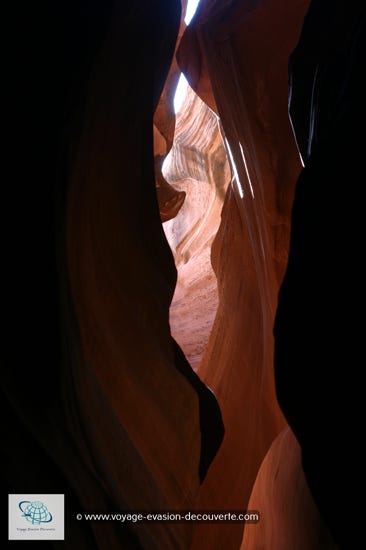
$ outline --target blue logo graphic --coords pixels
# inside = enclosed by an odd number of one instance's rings
[[[39,501],[21,501],[19,504],[19,508],[23,514],[26,520],[34,525],[39,525],[42,523],[47,523],[51,522],[53,518],[51,514],[43,503]]]

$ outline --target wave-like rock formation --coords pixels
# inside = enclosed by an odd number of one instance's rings
[[[172,59],[169,71],[165,81],[163,89],[154,112],[153,125],[155,168],[155,175],[158,201],[161,219],[163,223],[175,217],[182,206],[185,199],[185,192],[177,190],[172,186],[168,182],[163,175],[162,170],[163,164],[165,159],[172,147],[173,143],[175,128],[175,114],[173,108],[174,97],[180,73],[175,54]],[[175,52],[180,42],[185,26],[183,18],[186,8],[186,0],[183,0],[181,18],[178,34],[175,47]]]
[[[19,213],[24,243],[18,250],[31,251],[30,263],[16,259],[24,278],[13,306],[22,320],[16,324],[19,343],[12,355],[16,369],[9,363],[1,379],[7,401],[7,418],[17,430],[16,446],[10,429],[2,444],[13,453],[6,473],[10,493],[66,493],[66,526],[78,533],[70,544],[102,548],[188,548],[192,524],[77,522],[72,511],[172,510],[192,508],[202,480],[222,438],[222,423],[216,400],[194,372],[169,332],[169,308],[176,280],[174,261],[162,228],[155,187],[153,136],[153,116],[170,66],[180,23],[180,2],[77,2],[40,14],[36,6],[32,20],[36,24],[22,34],[30,69],[19,58],[17,66],[30,71],[30,90],[18,101],[26,115],[19,128],[35,122],[26,145],[31,162],[27,164],[27,178],[17,166],[17,186],[23,211]],[[33,191],[29,176],[35,177]]]
[[[204,102],[188,86],[187,95],[183,106],[178,114],[173,148],[164,166],[164,174],[173,187],[186,191],[186,200],[178,216],[164,225],[164,229],[173,252],[178,273],[178,279],[170,310],[170,321],[172,333],[183,349],[192,367],[197,370],[208,342],[218,305],[217,281],[211,265],[211,246],[219,225],[222,206],[226,190],[230,180],[230,170],[219,126],[219,119]]]
[[[244,3],[206,1],[201,4],[195,21],[187,30],[178,53],[178,59],[190,82],[200,96],[217,110],[220,117],[232,170],[232,185],[226,197],[220,228],[214,243],[212,258],[218,281],[220,302],[212,333],[199,373],[216,394],[221,407],[226,431],[224,441],[201,489],[198,504],[199,508],[239,509],[247,506],[258,469],[273,440],[284,426],[284,421],[276,400],[273,376],[273,341],[272,330],[279,286],[286,266],[291,203],[295,184],[301,166],[287,113],[287,68],[288,58],[298,39],[306,6],[306,2],[254,2],[250,7]],[[200,525],[195,528],[194,548],[208,548],[227,544],[240,546],[243,525]],[[197,71],[197,59],[201,67]]]
[[[362,2],[306,0],[202,0],[192,24],[185,29],[180,0],[74,0],[42,6],[28,3],[8,18],[10,62],[4,69],[4,81],[10,89],[9,124],[5,129],[10,181],[4,187],[11,250],[3,271],[11,274],[4,287],[10,303],[4,314],[8,348],[1,376],[3,483],[9,493],[66,493],[66,548],[113,550],[216,550],[238,548],[245,550],[328,550],[358,548],[363,537],[361,511],[356,509],[354,496],[363,467],[359,402],[355,395],[363,340],[354,305],[363,311],[362,200],[355,200],[358,182],[363,181],[363,141],[357,137],[364,121],[365,9]],[[76,513],[175,510],[239,510],[257,508],[262,518],[256,525],[153,522],[137,523],[76,521]],[[172,100],[180,69],[191,83],[185,104],[175,121]],[[288,112],[289,77],[291,123]]]

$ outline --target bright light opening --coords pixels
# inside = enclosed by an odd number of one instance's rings
[[[186,96],[187,92],[188,83],[183,73],[181,73],[177,86],[174,98],[174,112],[177,114],[182,106],[183,103]]]
[[[244,153],[241,143],[239,142],[240,149],[246,172],[252,196],[254,199],[254,193],[252,184],[248,169]]]
[[[174,98],[174,111],[176,115],[181,108],[186,96],[188,83],[183,73],[181,73],[177,86]],[[200,0],[188,0],[185,17],[184,21],[188,27],[197,9]]]
[[[231,149],[228,141],[226,137],[225,140],[231,163],[232,168],[234,173],[234,178],[236,181],[237,186],[240,197],[240,198],[244,198],[244,193],[243,188],[240,181],[237,169]]]
[[[188,25],[189,25],[196,11],[197,7],[199,3],[199,0],[188,0],[188,1],[185,18],[184,20],[187,26]]]

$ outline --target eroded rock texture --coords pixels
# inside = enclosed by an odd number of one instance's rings
[[[169,71],[165,81],[163,89],[154,112],[153,125],[155,168],[155,177],[161,221],[165,222],[175,217],[179,211],[185,199],[185,192],[177,190],[169,184],[163,175],[162,170],[163,163],[173,144],[174,133],[175,129],[175,115],[173,107],[173,102],[176,88],[180,73],[175,54],[173,56]],[[175,49],[179,46],[182,34],[186,26],[183,19],[187,4],[186,0],[182,0],[182,8],[181,19]]]
[[[225,548],[299,550],[335,547],[358,548],[363,523],[354,504],[354,488],[359,486],[361,428],[355,393],[363,341],[352,305],[360,307],[364,276],[359,253],[363,246],[362,202],[354,197],[363,178],[363,143],[357,131],[364,126],[365,11],[363,4],[314,0],[291,62],[291,116],[306,166],[299,178],[294,206],[289,265],[281,290],[275,328],[277,394],[293,433],[288,428],[278,404],[274,384],[273,326],[278,294],[288,258],[291,207],[301,164],[287,113],[288,59],[298,41],[308,0],[203,0],[194,22],[183,35],[179,1],[79,1],[50,4],[46,10],[28,3],[8,19],[10,60],[4,80],[12,94],[6,110],[11,120],[5,131],[10,183],[4,186],[6,209],[9,213],[10,257],[4,265],[11,279],[4,287],[11,303],[5,315],[9,349],[1,376],[5,488],[12,493],[66,493],[67,539],[79,549],[218,549]],[[238,524],[130,524],[75,521],[75,513],[187,509],[232,510],[258,507],[264,521],[245,530]],[[210,110],[192,94],[176,125],[176,144],[172,146],[175,123],[171,102],[179,70],[173,57],[175,50],[179,66]],[[196,375],[171,335],[168,310],[175,290],[176,270],[160,220],[164,220],[179,271],[179,280],[170,314],[172,328],[201,378]],[[345,504],[352,506],[351,524],[338,518]],[[213,243],[211,260],[216,276],[210,271],[209,249],[218,224],[222,202],[221,224]],[[161,172],[163,160],[172,147],[171,161],[165,179]],[[222,446],[223,427],[216,399],[201,380],[214,390],[221,408],[226,431]]]
[[[197,505],[200,508],[237,509],[246,507],[260,464],[273,440],[285,424],[276,401],[273,377],[273,344],[272,329],[279,285],[286,266],[291,202],[296,179],[301,167],[287,114],[287,68],[288,56],[296,44],[307,3],[267,1],[250,4],[233,2],[202,2],[195,21],[184,38],[177,58],[194,88],[220,115],[232,168],[232,185],[226,196],[221,225],[213,246],[213,263],[218,282],[220,302],[211,337],[199,373],[216,394],[222,410],[226,432],[223,444],[201,489]],[[194,548],[204,548],[241,545],[242,525],[200,525],[195,528]]]
[[[186,191],[186,200],[178,216],[163,226],[173,252],[178,273],[178,279],[170,310],[170,322],[173,335],[182,347],[192,367],[196,370],[199,365],[211,331],[218,304],[217,282],[211,264],[211,247],[218,228],[225,192],[230,180],[230,170],[220,131],[218,118],[188,86],[186,101],[178,115],[173,148],[164,167],[164,175],[175,188]]]

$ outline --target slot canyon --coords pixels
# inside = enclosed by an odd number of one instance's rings
[[[363,534],[360,501],[363,468],[361,375],[364,266],[362,259],[363,240],[362,165],[365,106],[366,8],[362,1],[333,0],[201,0],[189,22],[187,0],[70,0],[36,4],[21,1],[6,19],[5,109],[5,169],[11,180],[5,182],[5,348],[1,380],[3,484],[7,494],[65,494],[65,540],[28,541],[30,547],[114,550],[350,550],[362,547]],[[259,521],[77,521],[77,514],[258,512]],[[174,109],[178,82],[183,86],[181,104]]]

